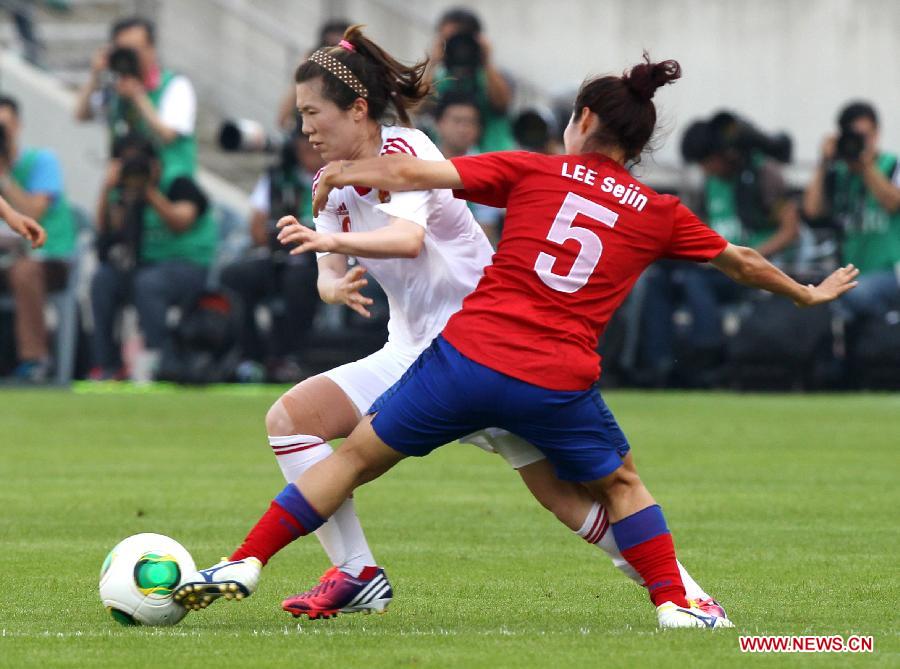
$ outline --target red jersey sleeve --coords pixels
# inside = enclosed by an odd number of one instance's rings
[[[454,190],[454,197],[494,207],[505,208],[511,191],[516,182],[533,167],[538,155],[523,151],[506,151],[488,153],[472,156],[464,156],[451,159],[463,183],[463,188]]]
[[[724,250],[728,243],[724,238],[704,223],[684,205],[679,202],[676,207],[672,234],[665,254],[667,258],[700,262],[706,262],[716,257]]]

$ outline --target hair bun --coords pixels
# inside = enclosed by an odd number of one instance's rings
[[[622,79],[632,93],[643,101],[650,101],[659,87],[673,82],[681,77],[681,68],[678,62],[670,59],[657,63],[652,63],[646,51],[643,55],[644,62],[637,65],[623,75]]]

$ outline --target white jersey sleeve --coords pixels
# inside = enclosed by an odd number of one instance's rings
[[[444,160],[437,148],[425,134],[418,130],[400,127],[385,127],[383,133],[384,142],[381,155],[406,154],[428,160]],[[375,208],[390,216],[411,221],[425,228],[434,206],[433,191],[391,192],[390,201],[379,205]]]
[[[333,189],[330,193],[325,206],[314,219],[314,225],[317,232],[328,233],[336,233],[342,231],[342,226],[338,213],[339,201],[338,189]],[[317,172],[312,184],[312,193],[314,197],[322,169]],[[330,254],[318,252],[316,254],[318,259]]]

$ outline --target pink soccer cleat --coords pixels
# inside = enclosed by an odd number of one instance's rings
[[[306,615],[309,619],[330,618],[340,613],[370,612],[384,613],[393,596],[392,588],[382,568],[370,566],[363,569],[358,577],[354,577],[334,567],[325,572],[316,586],[309,590],[284,600],[281,607],[295,617]]]

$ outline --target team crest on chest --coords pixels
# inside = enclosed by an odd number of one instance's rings
[[[391,201],[391,197],[390,192],[385,190],[378,190],[378,198],[379,202],[383,204]]]
[[[345,203],[340,203],[337,209],[337,215],[340,221],[342,230],[344,232],[349,232],[351,228],[351,222],[348,209]]]

